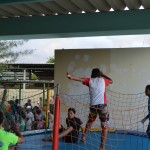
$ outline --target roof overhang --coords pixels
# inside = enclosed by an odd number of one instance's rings
[[[21,0],[0,0],[0,16],[2,17],[0,20],[0,40],[23,39],[33,39],[52,38],[75,37],[95,36],[118,35],[144,34],[150,34],[150,20],[147,18],[150,18],[150,9],[138,9],[143,4],[144,8],[149,8],[148,2],[142,0],[140,3],[138,0],[134,0],[134,3],[129,0],[115,0],[114,4],[113,0],[108,3],[108,1],[104,1],[98,0],[87,0],[89,1],[81,0]],[[26,16],[30,10],[31,16]],[[116,11],[109,11],[111,7]],[[43,16],[40,15],[45,12],[47,14]],[[129,10],[124,10],[128,5]],[[96,12],[97,8],[101,12]],[[3,15],[6,15],[6,18],[3,18]],[[80,12],[85,11],[85,14]],[[22,7],[24,10],[20,11]],[[16,14],[18,17],[13,16]],[[68,13],[71,11],[71,14]],[[101,8],[100,6],[104,6]]]
[[[10,5],[15,4],[20,4],[29,3],[42,2],[51,1],[55,1],[53,0],[0,0],[0,4],[3,5],[7,5],[12,4]]]

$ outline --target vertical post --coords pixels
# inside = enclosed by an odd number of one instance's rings
[[[19,85],[19,101],[21,104],[21,82]]]
[[[5,88],[3,93],[2,100],[0,104],[0,109],[3,109],[3,105],[5,102],[6,101],[7,89]],[[5,111],[6,111],[6,110],[5,109]]]
[[[43,107],[45,104],[45,83],[43,83]]]
[[[26,80],[26,69],[24,69],[23,72],[23,80]],[[27,88],[26,87],[26,83],[23,83],[23,89]]]
[[[59,134],[59,130],[60,118],[60,98],[58,92],[59,94],[59,87],[57,84],[57,93],[55,103],[55,107],[54,122],[53,137],[52,150],[58,150],[58,145],[59,137],[58,139]]]
[[[50,88],[48,86],[47,91],[47,95],[46,108],[46,128],[48,128],[48,114],[50,102]]]

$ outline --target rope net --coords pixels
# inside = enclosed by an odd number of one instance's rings
[[[5,114],[5,121],[4,126],[5,130],[11,132],[9,127],[10,121],[19,129],[25,138],[25,142],[15,147],[22,149],[52,149],[52,142],[45,142],[41,139],[48,137],[52,134],[53,128],[53,116],[54,112],[53,108],[54,106],[53,102],[46,106],[46,101],[47,97],[45,95],[45,101],[42,94],[47,95],[47,91],[45,91],[38,89],[30,89],[21,91],[21,100],[19,97],[19,89],[12,89],[4,87],[0,93],[1,102],[0,103],[0,108]],[[150,145],[149,140],[146,134],[146,130],[148,125],[148,120],[142,125],[141,121],[148,113],[147,109],[148,105],[148,99],[145,95],[145,93],[130,94],[126,94],[118,93],[108,90],[107,89],[107,94],[109,117],[109,132],[107,138],[106,146],[106,150],[149,150]],[[59,97],[60,95],[60,124],[61,124],[59,132],[61,132],[67,129],[66,120],[68,116],[68,108],[75,108],[76,112],[75,116],[83,122],[84,128],[88,119],[90,106],[90,98],[89,93],[81,95],[70,95],[65,93],[61,91]],[[101,136],[101,127],[98,115],[86,137],[86,141],[84,144],[81,140],[82,133],[80,129],[79,136],[79,140],[75,143],[67,143],[65,138],[59,138],[59,150],[92,150],[99,149]],[[31,102],[32,110],[34,116],[34,120],[30,130],[26,128],[28,119],[27,116],[23,116],[24,114],[26,104],[30,98]],[[34,112],[38,112],[40,107],[40,113],[42,120],[37,121]],[[47,106],[49,111],[48,126],[46,126],[46,110]],[[17,113],[17,108],[15,108],[16,99],[19,99],[18,106],[22,108]],[[51,89],[50,95],[54,96],[55,89]],[[7,111],[11,104],[11,112]],[[40,127],[40,122],[44,123],[42,127]],[[10,100],[12,102],[10,105]]]
[[[108,108],[109,114],[109,132],[107,137],[106,148],[106,149],[111,150],[119,149],[127,150],[125,149],[138,150],[148,150],[149,148],[148,144],[150,144],[148,138],[146,134],[146,130],[148,125],[148,120],[143,124],[142,125],[141,121],[148,113],[147,109],[148,105],[148,99],[145,95],[145,93],[130,94],[126,94],[118,93],[108,90],[107,91]],[[68,111],[67,113],[68,108],[73,107],[76,109],[76,117],[80,118],[82,120],[84,128],[88,119],[90,106],[89,107],[90,101],[90,96],[89,94],[77,95],[70,95],[62,93],[60,94],[61,104],[61,124],[63,124],[66,128],[65,123],[66,125],[65,121],[67,116]],[[89,132],[86,137],[86,142],[84,143],[80,141],[81,139],[82,133],[80,132],[78,143],[79,144],[72,144],[72,147],[68,147],[68,146],[69,145],[64,142],[59,142],[61,143],[61,147],[62,149],[66,148],[75,149],[99,149],[101,140],[101,125],[98,115],[97,118],[93,124]]]

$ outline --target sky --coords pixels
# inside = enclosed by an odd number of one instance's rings
[[[150,47],[150,35],[146,34],[148,35],[138,35],[110,36],[89,37],[72,38],[68,38],[42,39],[31,39],[21,47],[19,47],[15,50],[30,49],[35,49],[33,53],[30,55],[24,56],[20,56],[16,62],[14,63],[46,63],[49,57],[53,57],[55,54],[55,50],[58,49],[75,49],[98,48],[118,48],[137,47]]]

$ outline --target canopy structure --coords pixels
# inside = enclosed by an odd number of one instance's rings
[[[18,39],[49,38],[76,37],[93,36],[110,35],[148,34],[150,33],[150,1],[148,0],[4,0],[0,0],[0,40],[11,39]]]
[[[3,71],[3,78],[1,79],[6,80],[10,80],[14,79],[14,77],[19,80],[31,80],[31,78],[32,74],[36,75],[39,80],[47,80],[49,81],[54,80],[54,63],[44,63],[40,64],[24,63],[26,64],[22,63],[23,64],[19,63],[14,63],[16,64],[8,64],[8,68]]]

